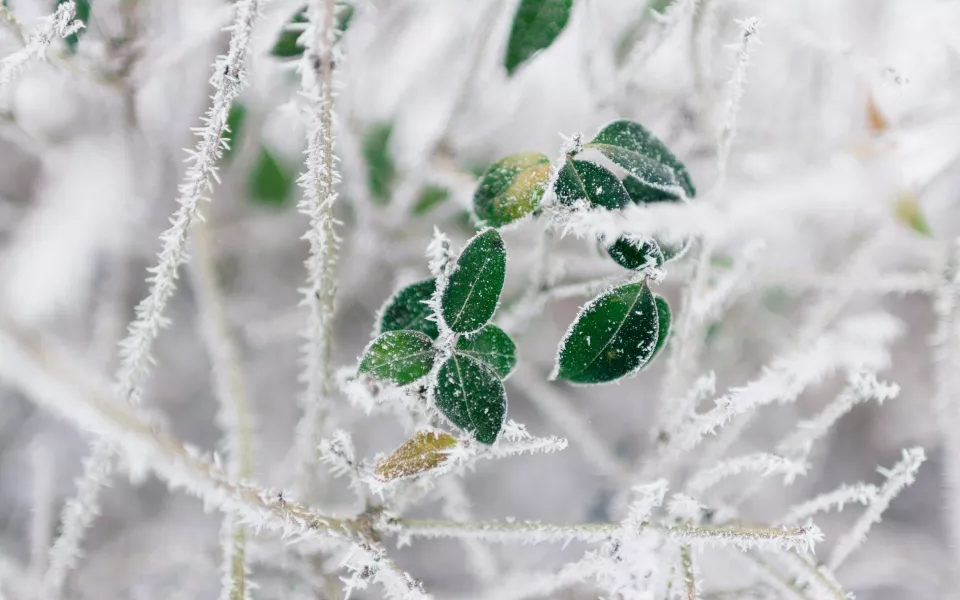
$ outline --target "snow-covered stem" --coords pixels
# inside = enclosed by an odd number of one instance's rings
[[[630,477],[630,467],[612,452],[609,446],[591,426],[556,386],[549,383],[539,376],[527,365],[521,362],[513,373],[512,381],[543,414],[555,422],[580,450],[588,461],[602,474],[619,483],[629,482]]]
[[[698,578],[698,570],[695,564],[690,546],[683,545],[680,552],[681,560],[681,571],[684,587],[685,600],[698,600],[701,598],[700,591],[700,582]]]
[[[114,471],[113,452],[111,445],[103,440],[97,440],[91,447],[90,454],[84,458],[80,476],[76,479],[77,493],[65,503],[60,516],[61,532],[50,550],[47,569],[43,581],[44,597],[52,600],[60,597],[68,573],[76,566],[81,554],[81,546],[85,533],[100,512],[100,494],[103,488],[109,485]]]
[[[309,254],[305,263],[307,274],[301,303],[309,312],[304,332],[302,381],[306,385],[301,397],[302,416],[297,433],[297,452],[302,486],[308,491],[313,487],[318,444],[325,433],[334,386],[331,358],[333,339],[333,324],[337,286],[336,273],[339,240],[336,233],[333,210],[337,197],[336,187],[340,180],[335,157],[334,71],[340,59],[334,24],[336,6],[334,0],[312,0],[308,6],[307,17],[309,25],[301,36],[305,49],[298,68],[301,76],[301,95],[306,103],[306,150],[305,169],[298,181],[304,193],[298,207],[309,219],[309,228],[304,237],[309,243]]]
[[[45,570],[50,544],[53,522],[52,518],[54,501],[53,487],[55,476],[54,462],[50,447],[40,441],[31,449],[32,489],[30,533],[30,574],[39,580]]]
[[[211,362],[214,387],[219,404],[218,419],[223,436],[222,444],[227,458],[227,470],[232,477],[243,480],[252,476],[251,427],[246,390],[238,351],[226,318],[221,290],[217,280],[215,257],[211,242],[209,227],[205,221],[198,221],[193,228],[193,259],[190,272],[196,293],[201,331]],[[227,514],[222,525],[221,542],[223,569],[223,581],[221,600],[244,600],[249,597],[245,551],[246,530],[234,514]]]
[[[7,8],[3,6],[0,18],[12,29],[23,44],[22,48],[0,60],[0,94],[7,85],[11,84],[31,60],[45,61],[47,49],[58,38],[64,38],[83,28],[84,24],[74,19],[76,12],[76,7],[74,1],[70,0],[59,5],[54,13],[43,18],[40,24],[25,37],[22,29]]]
[[[875,501],[879,490],[875,485],[862,483],[850,485],[842,485],[834,490],[817,496],[807,501],[791,507],[779,522],[786,524],[792,524],[804,521],[816,514],[832,510],[842,511],[847,504],[852,503],[867,505]]]
[[[814,444],[828,433],[838,420],[858,404],[873,400],[881,404],[886,400],[894,398],[899,394],[900,387],[894,384],[878,381],[874,373],[855,371],[848,376],[848,384],[838,397],[815,416],[798,424],[795,432],[780,443],[777,448],[777,452],[785,456],[795,457],[802,460],[809,455]]]
[[[656,473],[666,466],[674,464],[678,457],[698,445],[706,435],[713,433],[737,417],[751,413],[758,408],[775,402],[784,403],[793,402],[808,387],[843,368],[881,368],[890,360],[886,347],[901,333],[899,323],[882,313],[852,318],[840,323],[836,329],[824,335],[809,347],[785,355],[773,361],[757,379],[716,399],[714,408],[687,421],[644,469],[645,474]]]
[[[733,74],[729,83],[729,94],[726,101],[724,120],[720,128],[716,158],[717,178],[715,185],[719,190],[725,183],[730,153],[736,130],[737,117],[740,109],[740,104],[744,91],[747,69],[753,44],[757,42],[756,35],[761,25],[760,20],[754,16],[737,22],[741,28]]]
[[[749,472],[754,472],[761,476],[765,477],[776,474],[782,474],[786,484],[792,482],[795,477],[806,473],[806,467],[804,463],[773,454],[758,452],[723,460],[713,466],[695,473],[690,479],[687,485],[687,491],[696,496],[700,496],[707,490],[727,478]]]
[[[795,584],[799,589],[808,590],[818,600],[850,600],[850,596],[844,591],[833,573],[833,569],[825,566],[816,564],[811,557],[794,552],[777,551],[775,554],[793,577]]]
[[[158,263],[149,269],[150,292],[136,308],[136,317],[129,326],[127,336],[120,344],[121,363],[117,376],[118,394],[127,401],[137,405],[142,400],[144,380],[151,360],[151,349],[160,329],[168,324],[169,320],[163,313],[175,290],[179,267],[187,260],[187,244],[190,228],[194,221],[201,217],[200,202],[211,189],[213,181],[217,179],[217,163],[226,145],[223,136],[231,104],[246,84],[245,63],[253,27],[259,16],[261,7],[265,0],[240,0],[235,4],[236,16],[230,28],[231,35],[227,54],[217,58],[210,82],[214,89],[211,104],[203,120],[205,125],[194,130],[199,140],[194,150],[189,153],[188,166],[182,183],[179,188],[178,207],[171,219],[171,226],[160,235],[162,247],[158,254]]]
[[[914,447],[903,451],[901,460],[890,469],[877,469],[887,479],[877,493],[876,497],[849,531],[838,540],[833,550],[828,564],[831,571],[838,569],[848,556],[862,544],[871,527],[880,521],[884,512],[898,493],[914,482],[916,473],[926,458],[924,451],[921,447]]]
[[[472,538],[484,540],[491,543],[568,543],[572,541],[601,542],[617,532],[623,526],[618,523],[554,523],[534,521],[488,521],[464,522],[401,518],[389,520],[383,529],[403,535],[430,538]],[[811,525],[788,527],[769,527],[733,524],[720,526],[704,525],[665,525],[644,521],[641,526],[658,532],[675,541],[697,547],[721,547],[731,545],[741,549],[756,547],[775,547],[807,551],[823,537],[818,528]]]

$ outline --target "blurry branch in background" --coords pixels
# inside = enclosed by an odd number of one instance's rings
[[[31,60],[45,60],[48,47],[58,38],[64,38],[75,33],[86,25],[74,19],[76,6],[72,0],[60,4],[54,14],[44,17],[41,24],[27,34],[6,7],[0,7],[0,20],[10,27],[24,47],[0,60],[0,92],[15,79]]]
[[[236,5],[236,19],[231,29],[229,52],[216,61],[210,82],[215,90],[211,105],[204,119],[205,126],[194,131],[200,140],[192,153],[178,200],[180,206],[171,220],[172,226],[161,235],[162,248],[158,256],[158,264],[150,269],[150,293],[137,307],[135,320],[130,324],[127,337],[120,344],[121,363],[117,373],[117,385],[120,396],[135,407],[141,403],[148,362],[152,362],[151,349],[160,329],[170,323],[163,313],[176,288],[177,270],[185,262],[187,241],[191,224],[200,216],[199,205],[217,177],[217,163],[225,144],[223,136],[231,103],[245,84],[245,61],[253,26],[259,15],[261,0],[243,0]],[[48,597],[54,599],[60,596],[67,573],[77,562],[84,533],[99,512],[99,494],[112,478],[113,468],[112,447],[101,440],[94,442],[90,455],[84,460],[83,472],[77,481],[77,497],[66,501],[61,518],[62,532],[53,546],[44,586]],[[58,12],[68,5],[72,11],[73,2],[62,4]]]

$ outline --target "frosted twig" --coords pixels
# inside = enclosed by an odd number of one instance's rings
[[[843,415],[847,413],[857,404],[874,399],[879,403],[897,396],[900,389],[897,385],[878,381],[874,373],[868,372],[852,372],[848,378],[848,385],[834,401],[829,404],[818,414],[812,418],[799,423],[795,432],[780,443],[777,448],[777,453],[802,459],[808,456],[815,442],[823,437]]]
[[[99,496],[102,488],[109,485],[113,471],[112,455],[113,451],[112,447],[101,439],[92,444],[90,454],[83,459],[81,476],[76,479],[76,495],[67,500],[62,510],[60,520],[62,529],[51,549],[43,584],[45,597],[51,599],[60,597],[67,574],[75,567],[80,557],[81,545],[85,532],[100,513],[100,503]]]
[[[722,188],[726,180],[727,168],[730,152],[736,131],[736,122],[740,107],[740,102],[743,95],[747,68],[749,61],[752,46],[756,41],[756,34],[761,25],[760,20],[754,16],[738,22],[741,28],[740,39],[737,50],[734,72],[729,84],[730,89],[726,104],[725,119],[720,130],[716,161],[717,169],[717,181],[714,185],[718,188]]]
[[[691,494],[700,496],[708,489],[726,478],[748,472],[754,472],[764,477],[776,474],[782,474],[786,483],[790,483],[795,477],[806,473],[806,464],[770,453],[759,452],[724,460],[711,467],[694,474],[687,484],[687,489]]]
[[[143,383],[151,357],[151,349],[160,329],[168,324],[169,319],[163,315],[167,303],[175,291],[178,268],[187,260],[186,248],[190,227],[195,219],[201,218],[200,202],[211,188],[213,180],[217,180],[217,162],[226,146],[223,136],[230,107],[246,82],[245,60],[254,24],[259,16],[263,0],[240,0],[236,5],[236,17],[230,28],[231,36],[227,54],[217,59],[210,82],[214,89],[212,102],[203,120],[204,126],[193,130],[200,140],[188,158],[189,165],[179,189],[178,208],[171,219],[171,227],[161,234],[162,247],[158,255],[158,263],[149,269],[150,292],[136,308],[136,317],[129,327],[127,336],[120,344],[121,365],[118,371],[117,384],[119,396],[134,404],[141,403]]]
[[[49,46],[58,38],[64,38],[76,32],[84,27],[83,23],[74,19],[76,8],[74,1],[70,0],[60,4],[54,13],[43,18],[41,23],[24,38],[22,29],[14,19],[7,8],[3,7],[0,18],[11,27],[24,45],[22,48],[0,60],[0,92],[11,83],[14,79],[31,60],[44,60]]]
[[[903,451],[901,460],[890,469],[877,469],[887,480],[880,488],[876,497],[849,531],[837,541],[828,563],[831,571],[835,571],[853,551],[857,549],[863,542],[871,527],[880,521],[883,513],[897,494],[906,487],[912,484],[919,468],[926,458],[924,451],[919,447],[914,447]]]
[[[685,600],[698,600],[701,598],[700,591],[700,582],[698,578],[698,570],[695,565],[690,547],[686,545],[681,548],[681,562],[685,596]]]
[[[608,445],[589,424],[584,416],[578,412],[556,387],[546,382],[522,362],[515,370],[512,381],[545,416],[554,421],[582,452],[598,471],[614,481],[623,483],[629,481],[630,471],[627,465],[611,451]]]
[[[202,335],[211,360],[215,390],[219,403],[218,420],[223,436],[223,444],[228,461],[228,472],[232,477],[243,480],[252,476],[251,427],[245,385],[243,380],[238,352],[225,315],[222,295],[217,280],[214,254],[208,224],[202,221],[195,224],[193,231],[194,260],[191,264],[191,272],[196,294]],[[235,515],[228,513],[224,518],[221,535],[223,570],[223,581],[221,600],[246,600],[249,596],[248,575],[245,557],[246,530]]]
[[[304,237],[309,243],[310,251],[306,261],[307,279],[301,304],[310,310],[304,332],[302,381],[307,385],[301,396],[302,417],[297,429],[297,454],[304,491],[312,490],[315,475],[316,449],[325,431],[334,386],[331,360],[334,310],[337,291],[336,270],[339,240],[334,228],[333,208],[337,198],[336,186],[340,180],[334,153],[336,120],[334,112],[334,69],[341,59],[334,24],[335,0],[311,0],[307,12],[308,27],[300,37],[306,49],[298,67],[301,77],[301,95],[307,103],[307,143],[305,169],[298,181],[304,193],[299,205],[300,212],[309,217],[309,228]]]
[[[41,440],[37,440],[31,450],[32,484],[31,518],[30,529],[30,572],[34,577],[41,578],[44,572],[49,550],[53,524],[52,517],[54,500],[53,487],[55,475],[54,461],[50,447]]]
[[[443,513],[446,518],[458,521],[470,521],[474,519],[468,498],[460,481],[451,477],[443,477],[438,482],[439,490],[443,498]],[[468,562],[473,572],[479,581],[486,583],[493,581],[497,577],[500,570],[496,557],[490,547],[475,539],[470,538],[461,540]]]
[[[775,554],[783,565],[787,567],[794,577],[796,585],[801,589],[810,589],[816,599],[843,600],[849,600],[850,596],[844,592],[833,573],[833,569],[817,564],[809,557],[793,552],[776,551]]]
[[[834,490],[820,495],[800,504],[791,507],[780,521],[786,524],[798,523],[807,519],[818,513],[834,509],[841,512],[847,503],[856,503],[867,505],[875,501],[879,490],[873,484],[858,483],[851,485],[842,485]]]

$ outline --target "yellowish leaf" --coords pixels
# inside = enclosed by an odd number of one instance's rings
[[[456,445],[456,439],[450,435],[442,432],[418,432],[410,439],[399,447],[389,456],[378,461],[375,472],[378,478],[385,481],[390,481],[423,473],[436,468],[443,464],[448,458],[447,451]]]

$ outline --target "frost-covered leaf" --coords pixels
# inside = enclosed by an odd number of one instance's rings
[[[554,189],[558,201],[562,204],[569,206],[582,199],[586,199],[591,205],[611,209],[621,208],[631,200],[624,186],[615,175],[603,167],[591,161],[576,160],[569,158],[558,174]]]
[[[475,213],[480,221],[490,226],[499,227],[526,216],[538,207],[550,176],[550,162],[548,157],[541,153],[521,153],[509,156],[492,165],[483,175],[474,195],[473,201]]]
[[[70,54],[75,54],[76,52],[80,37],[89,27],[89,22],[91,11],[91,5],[90,0],[74,0],[75,4],[75,19],[80,21],[88,27],[82,28],[75,32],[64,38],[65,43]],[[69,0],[58,0],[56,4],[57,7]]]
[[[305,6],[294,14],[284,27],[281,32],[271,51],[272,55],[279,58],[295,58],[301,56],[304,48],[297,43],[307,21],[307,7]],[[354,6],[350,4],[337,2],[336,7],[336,30],[341,34],[347,29],[354,14]]]
[[[501,379],[505,379],[509,376],[516,364],[516,346],[507,333],[493,325],[487,325],[476,333],[460,337],[455,345],[456,352],[476,358],[491,367]]]
[[[243,130],[243,126],[246,120],[247,112],[245,105],[240,102],[235,101],[232,105],[228,114],[227,124],[226,122],[228,132],[225,132],[224,136],[229,142],[229,146],[224,150],[223,155],[224,160],[229,160],[234,154],[239,144]]]
[[[420,194],[412,209],[413,214],[419,216],[425,215],[437,206],[449,199],[450,195],[450,191],[446,188],[434,185],[427,185],[422,189]]]
[[[538,52],[550,46],[562,32],[569,20],[574,0],[521,0],[514,17],[504,62],[508,75],[512,75],[519,66]]]
[[[668,303],[665,298],[655,295],[655,300],[658,317],[658,338],[652,354],[649,360],[653,360],[665,345],[671,332],[672,314]]]
[[[655,350],[658,341],[659,321],[657,307],[654,296],[644,281],[625,285],[610,290],[585,305],[560,344],[556,371],[557,377],[576,383],[599,383],[612,381],[633,373],[649,361]]]
[[[456,445],[456,439],[447,433],[430,431],[422,431],[416,433],[406,442],[396,449],[387,457],[377,462],[375,473],[378,478],[385,481],[390,481],[423,473],[436,468],[443,464],[448,458],[447,451]]]
[[[497,307],[504,282],[506,265],[506,251],[501,235],[494,229],[486,229],[475,236],[464,248],[449,279],[441,300],[441,310],[444,320],[451,329],[458,333],[469,333],[479,330],[491,319]]]
[[[640,270],[649,266],[659,266],[663,264],[664,257],[657,242],[649,238],[637,238],[630,236],[622,236],[606,249],[608,254],[616,263],[625,268],[633,270]]]
[[[676,195],[667,191],[646,185],[634,177],[628,175],[621,182],[633,202],[638,205],[651,203],[679,201],[681,199]]]
[[[432,311],[426,302],[430,300],[435,292],[436,280],[432,278],[406,286],[394,294],[386,303],[382,311],[380,322],[380,333],[391,331],[409,330],[421,332],[435,340],[439,335],[437,323],[430,319]]]
[[[261,146],[259,157],[250,174],[248,183],[250,198],[256,203],[265,205],[280,206],[287,204],[290,199],[295,179],[293,171],[281,164],[265,146]]]
[[[435,358],[435,352],[432,340],[425,334],[414,331],[390,331],[382,334],[372,341],[365,350],[359,366],[359,372],[380,379],[389,380],[399,385],[405,385],[416,381],[429,373],[433,366]]]
[[[620,120],[605,126],[585,148],[596,149],[646,185],[661,188],[680,185],[689,197],[695,196],[695,189],[686,168],[659,139],[641,125],[632,121]]]
[[[375,125],[364,135],[362,147],[363,156],[367,166],[367,176],[369,189],[373,200],[379,204],[387,204],[390,199],[394,182],[396,178],[396,168],[389,147],[393,131],[393,123],[381,123]]]
[[[502,427],[506,412],[507,402],[506,394],[501,380],[493,369],[475,358],[454,352],[441,366],[438,373],[434,391],[434,397],[437,407],[453,424],[469,432],[481,443],[488,444],[495,442]]]

